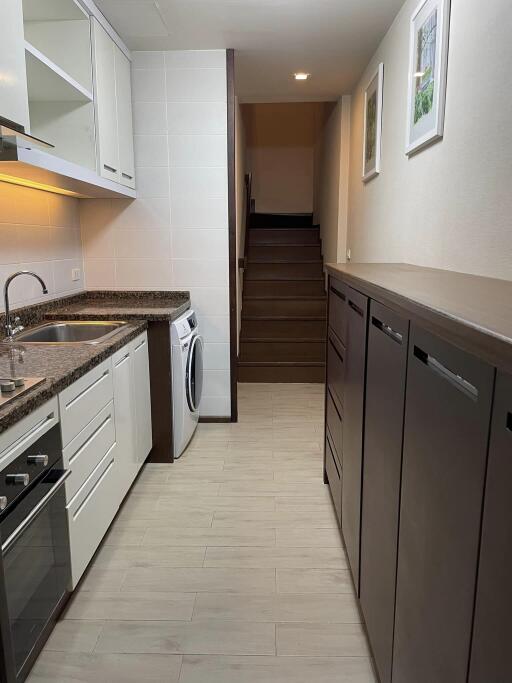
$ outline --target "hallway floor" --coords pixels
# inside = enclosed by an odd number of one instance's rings
[[[371,663],[327,487],[322,482],[323,384],[247,384],[239,386],[239,424],[201,424],[188,450],[175,465],[148,465],[142,472],[91,567],[33,669],[29,682],[104,683],[375,683]]]

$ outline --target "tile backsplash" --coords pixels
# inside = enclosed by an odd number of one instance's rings
[[[50,299],[83,290],[83,264],[77,199],[0,182],[0,286],[2,293],[5,281],[10,274],[20,270],[31,270],[41,276],[47,285],[49,296],[43,295],[39,284],[34,278],[18,277],[10,287],[10,302],[15,307]],[[76,282],[72,280],[72,269],[79,269],[80,277]],[[0,310],[4,310],[3,295],[0,301]]]

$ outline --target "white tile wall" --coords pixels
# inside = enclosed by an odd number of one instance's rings
[[[205,342],[204,396],[201,409],[203,415],[226,416],[230,413],[228,252],[226,59],[224,50],[208,51],[134,52],[133,57],[133,99],[137,189],[138,197],[136,201],[100,200],[82,202],[81,221],[87,287],[93,289],[189,289]]]
[[[8,275],[23,269],[34,271],[43,278],[49,291],[49,296],[43,295],[39,283],[31,277],[18,277],[10,287],[10,301],[15,306],[22,306],[77,292],[83,289],[83,266],[78,205],[77,199],[12,185],[0,182],[0,292]],[[81,278],[77,281],[72,281],[72,270],[76,268],[80,269]],[[0,310],[3,310],[3,296],[0,302]]]

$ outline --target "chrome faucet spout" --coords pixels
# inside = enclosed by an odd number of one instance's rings
[[[37,273],[31,271],[23,270],[24,271],[19,271],[9,276],[6,280],[4,286],[5,323],[6,338],[12,342],[15,334],[23,329],[18,320],[18,324],[14,327],[11,321],[11,316],[9,298],[9,286],[14,279],[21,275],[29,275],[37,279],[41,285],[43,294],[48,294],[48,290],[44,281]]]

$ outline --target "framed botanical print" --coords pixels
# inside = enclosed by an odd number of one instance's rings
[[[363,166],[362,178],[365,183],[380,173],[381,157],[382,108],[383,96],[383,86],[384,66],[381,62],[365,89],[364,102],[364,132],[363,155]]]
[[[409,155],[442,138],[444,130],[444,121],[449,34],[450,0],[422,0],[411,18],[410,33],[409,79],[407,121],[406,154]]]

